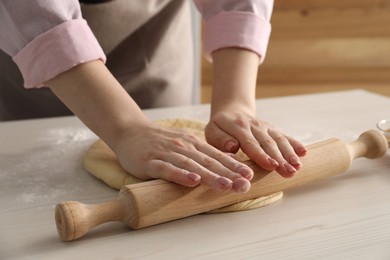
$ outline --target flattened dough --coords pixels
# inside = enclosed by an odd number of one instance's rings
[[[102,140],[98,140],[87,151],[84,158],[84,166],[87,171],[97,178],[101,180],[109,186],[118,190],[124,185],[137,183],[144,181],[135,177],[123,169],[120,165],[115,154]],[[268,205],[282,198],[284,192],[280,192],[255,199],[241,202],[234,204],[208,212],[209,213],[220,213],[253,209]],[[184,129],[185,131],[189,131],[198,136],[204,139],[204,133],[205,123],[199,121],[184,119],[168,119],[155,122],[163,126],[178,129]],[[238,160],[243,161],[248,159],[245,154],[239,151],[237,155]]]

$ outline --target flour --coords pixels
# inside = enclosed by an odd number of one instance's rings
[[[28,207],[33,205],[54,204],[63,199],[82,192],[91,180],[85,172],[82,165],[82,159],[86,149],[92,142],[96,140],[96,136],[90,131],[86,129],[74,128],[59,128],[46,131],[42,131],[36,139],[32,140],[26,140],[26,149],[22,150],[20,148],[18,153],[2,154],[0,157],[0,187],[3,198],[7,205],[2,205],[3,210],[10,210],[15,207],[19,208],[24,206]]]
[[[60,128],[58,129],[51,129],[44,133],[48,141],[49,140],[53,140],[55,144],[66,144],[88,140],[95,137],[94,136],[88,129],[72,128]]]

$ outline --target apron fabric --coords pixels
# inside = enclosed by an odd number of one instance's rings
[[[106,66],[142,109],[149,108],[172,106],[187,105],[191,104],[193,87],[193,47],[189,1],[185,0],[113,0],[111,1],[96,1],[95,3],[81,4],[82,13],[102,47],[107,57]],[[51,91],[49,88],[31,89],[27,90],[23,86],[23,79],[16,65],[8,55],[0,50],[0,121],[70,115],[72,114]]]

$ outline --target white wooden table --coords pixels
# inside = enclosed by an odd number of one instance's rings
[[[60,201],[75,200],[87,203],[102,202],[116,197],[117,193],[88,174],[82,167],[83,153],[97,138],[74,117],[0,123],[0,259],[325,259],[390,259],[390,153],[378,160],[359,159],[354,161],[352,168],[345,174],[292,190],[286,191],[282,200],[264,208],[244,212],[213,215],[199,215],[135,231],[127,228],[121,223],[108,223],[94,229],[80,240],[64,243],[58,238],[54,218],[54,207]],[[332,137],[338,137],[348,141],[354,140],[361,132],[373,128],[380,119],[390,118],[390,99],[385,97],[359,90],[351,91],[258,100],[258,116],[275,125],[307,144]],[[190,107],[149,110],[145,112],[153,119],[182,117],[207,120],[209,107],[204,105]]]

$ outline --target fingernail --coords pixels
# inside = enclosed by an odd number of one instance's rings
[[[299,149],[299,152],[303,154],[307,153],[308,150],[304,147],[303,147]]]
[[[232,141],[228,141],[225,146],[226,151],[228,152],[232,152],[234,153],[237,149],[238,144],[236,142]]]
[[[274,159],[270,157],[269,156],[268,160],[271,164],[272,165],[276,168],[279,167],[279,163]]]
[[[250,168],[246,166],[242,166],[240,167],[239,167],[237,172],[241,175],[248,180],[251,180],[253,178],[254,174],[251,168]]]
[[[241,178],[237,178],[239,179],[234,180],[233,185],[234,192],[235,191],[239,193],[244,193],[248,192],[251,186],[251,184],[247,179]]]
[[[218,179],[216,180],[219,185],[218,189],[219,188],[224,190],[226,189],[230,186],[232,185],[232,181],[228,179],[223,177],[218,177],[220,178],[216,178]]]
[[[284,166],[288,173],[295,173],[296,171],[296,170],[293,166],[288,163],[285,163]]]
[[[298,157],[294,156],[292,156],[289,161],[290,161],[290,164],[295,165],[301,165],[301,163]]]
[[[201,177],[197,174],[190,172],[188,172],[187,175],[188,178],[193,181],[196,182],[200,181]]]

